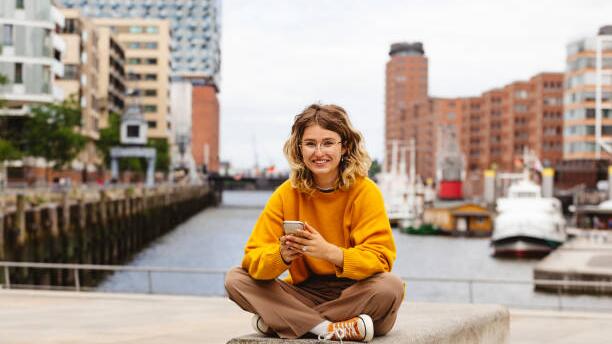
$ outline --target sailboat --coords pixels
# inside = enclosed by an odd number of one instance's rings
[[[414,140],[412,140],[410,148],[402,147],[399,155],[400,148],[398,141],[393,141],[392,146],[391,163],[390,170],[387,170],[387,164],[383,164],[383,171],[376,176],[377,183],[383,195],[386,210],[391,224],[400,228],[419,227],[420,221],[419,211],[418,200],[416,194],[416,189],[415,162],[411,160],[410,175],[406,174],[406,150],[411,149],[411,159],[414,159]]]
[[[541,186],[529,179],[528,156],[525,152],[525,159],[524,170],[521,178],[510,186],[506,197],[498,199],[496,205],[497,215],[494,221],[494,230],[492,236],[492,244],[495,256],[544,256],[567,240],[566,223],[562,213],[561,202],[556,198],[542,196]]]

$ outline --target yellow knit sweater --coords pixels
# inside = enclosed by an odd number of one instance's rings
[[[384,206],[382,195],[374,182],[368,178],[360,178],[346,191],[339,190],[329,193],[316,192],[312,195],[308,195],[293,188],[289,181],[284,182],[271,196],[255,225],[246,246],[242,266],[255,279],[266,280],[276,278],[289,268],[289,282],[296,284],[305,280],[311,275],[331,275],[358,280],[366,278],[376,273],[391,271],[396,255],[396,250],[388,218]],[[279,237],[283,235],[283,220],[297,220],[309,223],[329,242],[343,249],[343,268],[339,269],[329,262],[304,255],[296,259],[288,267],[281,258]]]

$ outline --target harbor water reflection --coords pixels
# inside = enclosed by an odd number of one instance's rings
[[[173,231],[157,240],[136,256],[130,264],[134,266],[190,267],[226,270],[239,264],[242,258],[244,245],[260,212],[271,193],[263,191],[225,191],[222,205],[217,208],[208,208],[179,226]],[[432,278],[531,280],[533,267],[538,260],[505,260],[492,257],[488,238],[468,238],[437,236],[416,236],[403,234],[393,230],[398,253],[393,272],[403,277]],[[558,308],[561,301],[563,309],[612,309],[612,298],[604,296],[565,296],[560,300],[556,294],[536,293],[531,285],[499,284],[487,284],[476,283],[471,286],[474,303],[501,303],[506,305],[533,308]],[[223,276],[219,274],[204,275],[200,274],[153,273],[152,277],[155,293],[217,295],[223,294]],[[406,299],[410,301],[443,302],[455,302],[464,303],[470,301],[470,286],[465,282],[448,283],[412,280],[408,278]],[[102,291],[123,292],[147,292],[147,274],[132,272],[121,272],[111,276],[98,288]]]

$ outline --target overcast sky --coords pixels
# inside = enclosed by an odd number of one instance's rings
[[[545,71],[562,72],[565,67],[565,47],[568,42],[596,34],[600,26],[612,23],[612,0],[526,0],[512,1],[478,0],[356,1],[344,0],[324,1],[308,0],[277,1],[228,0],[222,2],[222,65],[220,90],[221,118],[221,159],[232,163],[232,167],[245,168],[254,166],[256,155],[260,166],[274,165],[287,169],[281,146],[289,135],[293,117],[312,102],[335,103],[347,109],[354,125],[364,134],[368,150],[373,157],[380,159],[383,155],[384,121],[384,75],[390,44],[403,41],[423,43],[429,62],[429,95],[444,97],[473,96],[517,80],[524,80],[535,74]]]

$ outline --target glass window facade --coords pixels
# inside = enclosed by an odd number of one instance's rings
[[[197,73],[211,77],[218,88],[220,77],[220,0],[185,0],[163,1],[139,0],[124,1],[118,0],[59,0],[63,5],[69,8],[79,8],[85,16],[96,17],[127,18],[136,17],[166,19],[170,20],[172,39],[171,45],[172,51],[171,62],[173,77],[179,77],[184,73]],[[157,27],[150,26],[139,29],[147,33],[156,33]]]

